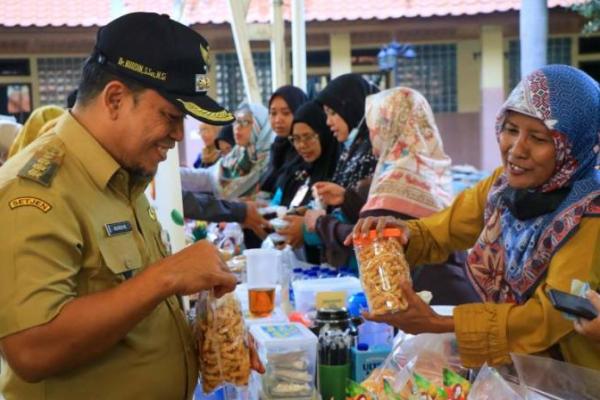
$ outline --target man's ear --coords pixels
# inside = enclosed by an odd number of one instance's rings
[[[115,120],[118,118],[120,110],[121,110],[124,104],[125,97],[128,95],[129,91],[127,87],[120,81],[115,80],[109,82],[104,88],[102,95],[102,103],[108,114],[111,120]]]

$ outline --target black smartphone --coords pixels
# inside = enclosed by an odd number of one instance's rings
[[[592,320],[598,316],[598,312],[589,300],[586,298],[574,295],[554,289],[548,289],[548,295],[552,304],[556,309],[567,313],[574,316],[584,318],[588,320]]]

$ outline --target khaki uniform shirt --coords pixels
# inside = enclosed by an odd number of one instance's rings
[[[66,303],[78,297],[116,287],[149,265],[168,255],[161,238],[161,229],[143,191],[148,182],[132,182],[130,176],[72,116],[68,114],[60,118],[55,128],[11,159],[0,170],[0,338],[51,321]],[[4,361],[0,378],[0,390],[7,400],[132,399],[184,399],[192,397],[198,374],[195,345],[188,325],[175,296],[163,302],[109,351],[89,364],[34,384],[22,381]]]

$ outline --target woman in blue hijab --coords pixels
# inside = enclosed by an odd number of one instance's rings
[[[366,219],[357,224],[354,235],[362,235],[377,223],[380,228],[387,224],[404,228],[407,260],[412,266],[444,257],[452,250],[470,249],[466,266],[471,282],[483,303],[458,305],[450,317],[440,316],[416,297],[409,285],[402,287],[410,307],[405,311],[371,319],[387,322],[410,333],[433,332],[455,332],[462,363],[470,368],[485,363],[494,364],[510,363],[510,352],[552,356],[586,367],[600,369],[600,344],[576,333],[571,322],[552,306],[546,291],[553,289],[569,292],[585,281],[595,290],[600,284],[600,173],[598,166],[600,150],[600,89],[598,83],[580,70],[564,65],[552,65],[541,68],[523,79],[513,91],[499,112],[496,128],[503,165],[489,178],[460,194],[449,208],[430,217],[407,222]]]

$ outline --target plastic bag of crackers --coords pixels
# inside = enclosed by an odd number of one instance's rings
[[[376,230],[371,230],[369,236],[354,238],[354,246],[359,266],[361,284],[366,295],[371,314],[380,315],[405,310],[408,305],[400,287],[401,283],[405,281],[412,283],[408,264],[405,258],[403,246],[400,242],[402,231],[396,228],[387,228],[383,230],[382,235],[378,236]]]
[[[224,384],[231,384],[237,386],[247,386],[250,375],[250,359],[247,333],[240,305],[238,300],[233,293],[229,293],[220,298],[216,298],[211,290],[200,293],[196,306],[196,313],[197,335],[199,343],[199,361],[202,385],[205,394],[209,394]]]

